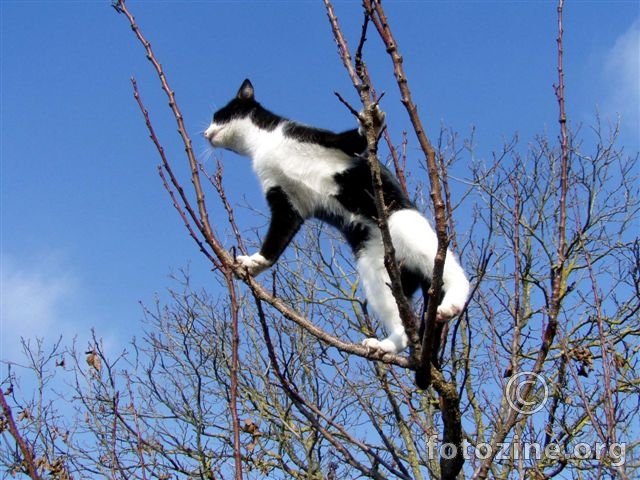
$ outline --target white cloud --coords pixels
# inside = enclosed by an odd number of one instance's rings
[[[21,363],[25,360],[21,338],[28,340],[33,348],[36,338],[44,340],[43,345],[48,349],[62,337],[62,347],[71,347],[74,343],[80,350],[92,343],[92,328],[107,356],[118,355],[128,344],[136,330],[137,321],[141,315],[138,303],[124,307],[101,301],[101,295],[96,295],[96,288],[64,253],[54,252],[30,255],[28,259],[10,255],[0,252],[0,361]],[[118,316],[122,310],[136,312],[121,321],[114,321],[114,315]]]
[[[622,127],[626,130],[637,136],[640,123],[640,18],[634,21],[627,30],[620,35],[605,56],[603,68],[604,76],[608,86],[608,93],[603,106],[605,112],[608,116],[616,114],[621,116]]]
[[[49,256],[29,262],[19,262],[9,256],[2,254],[0,265],[0,360],[18,360],[22,351],[20,337],[29,338],[43,337],[49,342],[53,342],[68,329],[69,323],[65,316],[65,312],[74,301],[75,294],[79,283],[73,272],[54,256]]]

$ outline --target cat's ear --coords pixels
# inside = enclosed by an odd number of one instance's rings
[[[237,99],[248,100],[254,100],[254,89],[249,79],[245,79],[242,84],[237,94]]]

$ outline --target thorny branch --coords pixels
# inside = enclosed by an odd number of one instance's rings
[[[457,445],[457,454],[452,458],[441,457],[440,462],[442,479],[455,478],[460,471],[464,460],[462,456],[462,434],[460,402],[454,380],[447,382],[439,371],[431,365],[431,353],[439,340],[440,328],[436,328],[436,315],[441,293],[442,278],[448,243],[446,215],[440,180],[440,174],[436,160],[435,150],[428,138],[411,95],[406,74],[403,67],[403,59],[399,52],[397,43],[393,35],[381,3],[368,0],[364,0],[363,3],[387,49],[393,64],[394,72],[401,96],[401,100],[406,109],[422,150],[425,155],[430,182],[430,194],[433,202],[438,248],[434,263],[428,306],[424,319],[425,329],[419,368],[416,373],[431,371],[433,385],[440,396],[442,415],[444,425],[443,442]]]
[[[395,252],[392,242],[387,222],[388,212],[383,197],[381,176],[377,153],[378,136],[374,124],[373,117],[376,104],[371,97],[371,91],[370,82],[367,71],[362,61],[361,52],[364,42],[368,22],[365,17],[360,41],[354,66],[351,59],[351,55],[345,38],[339,26],[331,1],[325,0],[325,5],[342,60],[360,97],[363,107],[363,112],[358,114],[358,118],[365,128],[368,147],[368,160],[372,175],[376,207],[378,215],[378,226],[381,232],[384,248],[385,263],[391,282],[391,289],[398,306],[400,316],[411,346],[416,348],[412,348],[412,357],[409,361],[409,365],[415,365],[420,351],[415,319],[410,304],[403,292],[402,287],[399,268],[395,259]],[[348,107],[353,113],[357,110]]]

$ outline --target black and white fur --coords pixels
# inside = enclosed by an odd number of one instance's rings
[[[234,99],[214,114],[212,122],[203,134],[212,146],[228,149],[252,159],[253,168],[259,178],[271,211],[270,225],[259,252],[236,258],[251,275],[256,275],[272,266],[278,259],[306,219],[314,217],[333,225],[343,233],[357,260],[357,267],[369,306],[386,328],[388,336],[384,339],[368,338],[362,344],[388,352],[399,352],[407,346],[408,340],[401,322],[396,302],[389,287],[390,280],[384,264],[381,235],[375,219],[377,215],[373,199],[371,174],[365,157],[367,144],[362,127],[340,133],[304,126],[276,115],[262,107],[255,99],[253,85],[246,79]],[[437,247],[437,238],[432,228],[407,197],[391,172],[381,166],[385,203],[389,209],[388,225],[401,270],[404,293],[409,296],[429,283]],[[461,267],[452,254],[448,251],[444,268],[442,301],[438,307],[438,320],[445,321],[459,314],[463,309],[469,293],[469,284]],[[379,119],[382,130],[384,117],[380,111]]]

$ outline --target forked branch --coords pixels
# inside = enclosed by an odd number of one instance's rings
[[[347,45],[330,0],[324,2],[341,58],[359,94],[364,108],[361,120],[366,129],[372,175],[376,194],[376,201],[385,250],[385,263],[392,282],[391,287],[399,308],[402,321],[413,347],[411,365],[416,371],[416,380],[422,384],[432,383],[442,399],[444,430],[443,441],[459,446],[456,456],[452,459],[441,458],[441,478],[455,478],[461,469],[463,461],[461,444],[462,440],[461,415],[459,409],[459,397],[454,383],[446,381],[443,376],[431,363],[436,331],[435,324],[441,289],[442,277],[448,242],[445,210],[434,149],[427,137],[413,102],[397,47],[383,9],[379,2],[364,1],[365,19],[353,66]],[[368,22],[373,22],[391,57],[403,104],[407,109],[412,124],[426,158],[431,186],[431,195],[434,205],[438,246],[431,287],[428,293],[428,307],[425,313],[425,329],[422,346],[418,344],[414,318],[407,300],[403,293],[393,247],[386,222],[387,214],[381,187],[376,181],[379,177],[379,165],[377,159],[377,135],[372,126],[372,115],[371,82],[362,58],[362,51]]]
[[[424,375],[431,370],[431,353],[434,347],[435,326],[437,309],[441,295],[442,281],[444,266],[449,240],[447,233],[446,208],[443,198],[439,171],[436,159],[435,149],[428,138],[410,91],[406,74],[403,65],[403,58],[399,52],[397,43],[394,37],[384,10],[380,2],[369,0],[364,0],[363,5],[379,34],[392,61],[394,73],[401,97],[401,101],[406,109],[412,126],[425,157],[430,184],[430,195],[434,206],[435,228],[438,244],[438,248],[435,258],[430,288],[428,292],[428,304],[424,320],[425,329],[419,366],[417,373]]]
[[[338,47],[339,54],[356,90],[359,95],[364,110],[356,115],[366,131],[369,167],[371,171],[378,224],[381,233],[384,249],[384,262],[391,281],[391,290],[396,301],[401,319],[412,350],[411,365],[416,365],[420,355],[420,348],[415,319],[411,306],[402,289],[400,270],[395,258],[395,250],[391,240],[388,224],[388,208],[385,204],[383,192],[380,167],[377,154],[378,132],[375,127],[374,117],[377,101],[372,98],[371,82],[365,65],[362,59],[362,51],[366,36],[369,18],[365,15],[359,43],[353,64],[347,42],[340,28],[336,14],[330,1],[326,0],[324,2],[335,40]],[[356,111],[340,96],[337,97],[346,104],[352,113]]]

